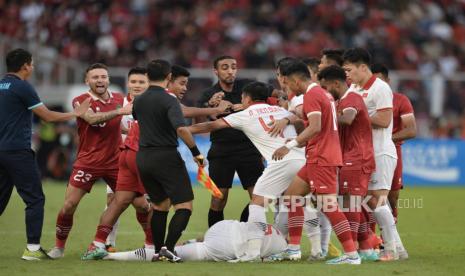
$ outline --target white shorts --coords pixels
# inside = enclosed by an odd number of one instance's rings
[[[106,187],[106,193],[109,194],[113,194],[114,192],[108,184]]]
[[[376,169],[374,173],[372,173],[370,181],[368,186],[368,190],[391,190],[392,181],[394,173],[397,163],[397,159],[392,157],[388,155],[380,155],[375,157]]]
[[[278,197],[287,189],[298,172],[305,164],[305,159],[293,159],[295,160],[290,160],[273,163],[270,163],[265,169],[260,177],[257,181],[254,187],[253,194],[265,197],[266,198],[274,199]]]

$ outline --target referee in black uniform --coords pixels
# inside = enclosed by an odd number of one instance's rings
[[[244,189],[248,190],[249,197],[251,197],[255,183],[264,170],[264,166],[261,155],[252,143],[242,131],[236,130],[231,128],[227,128],[212,132],[210,138],[212,144],[208,153],[209,169],[209,175],[217,185],[224,195],[223,199],[212,197],[208,218],[208,223],[210,227],[217,222],[224,219],[223,211],[227,202],[229,189],[231,188],[235,173],[236,171]],[[236,80],[237,68],[237,62],[232,56],[220,56],[214,60],[214,71],[218,78],[218,82],[212,87],[206,90],[197,104],[201,107],[213,107],[217,105],[221,99],[228,101],[237,106],[241,102],[242,88],[246,85],[252,82],[252,80]],[[241,215],[241,221],[247,221],[248,215],[248,204],[244,209]]]
[[[195,161],[199,165],[203,165],[204,158],[200,153],[191,134],[186,127],[180,105],[177,99],[167,93],[166,87],[171,77],[171,64],[164,60],[153,60],[146,66],[150,85],[147,91],[135,99],[133,110],[134,116],[140,125],[140,134],[139,149],[136,159],[141,179],[153,205],[153,215],[151,221],[152,234],[156,252],[154,260],[167,259],[172,262],[182,261],[173,252],[176,244],[187,225],[192,211],[193,192],[187,170],[183,160],[177,150],[179,136],[191,151]],[[176,211],[169,224],[167,237],[165,241],[167,218],[171,204]]]
[[[31,53],[23,49],[15,49],[8,53],[6,57],[7,74],[0,81],[0,217],[4,211],[8,203],[14,186],[26,205],[25,214],[27,246],[21,258],[25,260],[40,260],[49,258],[40,246],[40,244],[44,215],[44,208],[45,198],[37,164],[35,158],[35,154],[31,148],[32,124],[32,117],[33,113],[45,121],[52,122],[70,120],[82,115],[89,109],[89,99],[71,113],[62,113],[51,111],[42,103],[35,89],[26,80],[31,76],[34,67]]]

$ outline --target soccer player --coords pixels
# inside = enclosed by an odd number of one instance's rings
[[[211,142],[211,146],[207,156],[209,163],[209,174],[223,194],[223,198],[219,199],[212,196],[208,217],[208,225],[211,226],[215,223],[224,219],[224,215],[223,211],[227,202],[229,189],[231,188],[236,171],[244,189],[248,191],[250,198],[252,195],[253,187],[263,171],[264,167],[261,155],[252,143],[241,131],[233,129],[222,129],[211,133],[210,138]],[[218,78],[218,82],[213,86],[206,90],[199,101],[199,107],[216,107],[223,100],[229,101],[234,105],[232,110],[237,111],[242,107],[240,107],[242,88],[252,81],[236,79],[237,71],[237,60],[230,56],[220,56],[213,61],[214,72]],[[246,221],[248,214],[248,206],[246,206],[241,215],[241,221]]]
[[[73,216],[79,203],[84,196],[91,191],[93,184],[99,179],[103,179],[111,188],[115,189],[118,172],[118,159],[120,151],[121,139],[121,116],[132,113],[132,103],[123,107],[123,96],[119,93],[108,91],[109,81],[108,69],[104,64],[96,63],[87,67],[85,81],[90,90],[73,99],[73,106],[79,106],[84,100],[91,99],[91,106],[82,117],[77,119],[79,142],[77,157],[66,190],[64,203],[58,214],[56,224],[56,239],[55,246],[47,253],[52,259],[63,258],[66,241],[73,225]]]
[[[233,220],[223,220],[210,227],[205,234],[202,241],[196,241],[176,246],[175,250],[180,257],[184,260],[191,261],[234,261],[245,255],[247,250],[248,233],[249,223],[241,222]],[[265,260],[272,260],[271,256],[279,254],[288,248],[285,238],[278,229],[271,225],[267,224],[265,236],[260,251],[260,257]],[[142,249],[126,252],[111,253],[103,259],[113,260],[130,261],[151,261],[155,253],[154,250]]]
[[[128,85],[127,83],[128,93],[124,100],[123,105],[126,105],[132,102],[135,96],[139,95],[147,90],[148,84],[148,80],[146,76],[146,69],[141,67],[134,67],[129,71],[128,76]],[[117,250],[115,248],[116,244],[116,237],[117,231],[119,224],[119,218],[113,226],[113,229],[108,236],[105,243],[108,252],[113,252]],[[122,135],[122,139],[124,143],[128,132],[131,126],[134,121],[132,114],[122,116],[121,125],[123,134]],[[114,195],[114,191],[107,185],[107,208],[110,203],[113,199]]]
[[[111,252],[105,247],[105,243],[116,222],[131,203],[136,210],[136,217],[142,228],[145,234],[145,248],[153,248],[152,235],[149,223],[149,218],[151,214],[151,208],[149,203],[145,197],[145,191],[137,170],[136,159],[136,152],[138,151],[139,133],[138,123],[130,115],[123,116],[123,126],[128,128],[129,132],[124,142],[119,158],[119,169],[116,187],[113,199],[102,215],[93,241],[86,252],[82,257],[82,260],[99,259]],[[128,103],[131,103],[135,97],[143,93],[148,87],[148,80],[145,68],[135,67],[130,70],[128,74]]]
[[[286,118],[290,123],[292,117],[295,123],[296,117],[284,109],[276,106],[271,106],[265,103],[269,93],[267,85],[260,82],[254,82],[245,86],[242,93],[242,104],[245,110],[231,114],[215,121],[193,125],[188,128],[193,133],[203,133],[228,128],[232,128],[240,130],[248,137],[257,148],[265,159],[268,165],[256,183],[254,188],[252,197],[249,207],[249,244],[247,252],[239,261],[244,262],[260,260],[260,251],[265,233],[266,225],[265,207],[271,200],[276,199],[285,191],[292,179],[305,162],[304,151],[297,148],[293,149],[284,160],[276,161],[271,158],[272,153],[288,139],[294,138],[297,134],[293,126],[286,127],[282,134],[275,137],[269,135],[269,125],[273,120]],[[309,206],[305,216],[306,221],[312,222],[314,227],[308,234],[312,245],[312,257],[319,260],[322,255],[320,245],[318,224],[316,210],[311,210]],[[300,228],[300,236],[302,231]]]
[[[306,58],[302,59],[302,62],[306,64],[311,76],[311,79],[313,82],[317,82],[318,80],[318,76],[317,76],[319,68],[320,61],[318,58],[310,57],[311,58]]]
[[[306,163],[301,169],[284,194],[290,201],[289,222],[291,223],[295,217],[302,216],[295,211],[292,203],[313,191],[316,196],[318,206],[322,206],[321,211],[328,217],[335,232],[344,249],[345,255],[328,261],[327,264],[360,264],[361,260],[356,250],[352,237],[349,224],[346,218],[339,208],[337,201],[337,168],[342,165],[342,156],[338,134],[338,128],[335,103],[331,95],[317,84],[311,81],[308,69],[304,63],[296,62],[284,68],[281,73],[284,77],[284,83],[298,95],[304,94],[304,112],[308,127],[295,138],[276,150],[271,157],[275,160],[282,160],[293,148],[306,145]]]
[[[357,93],[362,96],[369,113],[372,126],[373,143],[375,156],[376,170],[371,177],[368,188],[368,195],[371,197],[368,204],[373,211],[375,219],[381,230],[384,242],[385,249],[380,255],[380,260],[387,261],[395,260],[406,257],[406,251],[402,244],[392,213],[387,203],[387,199],[391,186],[394,172],[397,161],[397,155],[395,146],[392,140],[393,114],[393,96],[392,91],[387,83],[373,75],[370,69],[371,56],[365,49],[359,48],[354,48],[347,50],[344,54],[344,69],[348,78],[353,82],[349,89]]]
[[[337,104],[337,109],[339,129],[339,134],[343,159],[343,165],[339,171],[339,194],[343,196],[343,206],[345,209],[344,213],[349,222],[351,228],[353,241],[359,243],[359,254],[363,260],[370,260],[374,261],[378,260],[378,256],[374,251],[371,244],[371,240],[366,228],[367,224],[363,213],[361,204],[362,200],[367,194],[370,177],[375,168],[371,123],[367,109],[361,96],[354,92],[348,91],[345,72],[340,66],[332,65],[325,68],[319,72],[318,76],[321,86],[331,93]]]
[[[27,246],[22,256],[23,260],[40,260],[48,258],[45,252],[40,245],[44,215],[44,208],[45,198],[34,152],[31,148],[32,124],[32,112],[46,122],[57,122],[70,120],[83,115],[89,107],[89,100],[85,101],[72,112],[62,113],[51,111],[42,103],[36,91],[28,81],[34,69],[34,63],[31,53],[23,49],[14,49],[6,54],[6,68],[8,73],[0,80],[0,215],[5,211],[14,187],[26,205],[25,215]]]
[[[277,63],[276,70],[276,74],[278,82],[282,90],[286,93],[288,101],[287,104],[287,110],[295,114],[300,118],[303,119],[302,109],[303,105],[303,95],[296,96],[283,82],[283,78],[280,72],[282,67],[286,66],[292,63],[293,62],[297,61],[297,59],[292,57],[287,57],[280,59]]]
[[[137,165],[141,179],[153,205],[153,213],[151,221],[152,235],[158,259],[166,259],[172,262],[178,262],[182,259],[174,254],[174,247],[188,223],[192,212],[193,192],[187,170],[184,163],[177,150],[179,136],[191,151],[195,161],[199,166],[203,166],[204,157],[199,151],[191,134],[185,126],[183,115],[178,100],[169,95],[166,91],[166,87],[171,77],[171,64],[164,60],[153,60],[148,65],[147,70],[149,81],[149,89],[135,99],[133,116],[138,122],[140,130],[139,150],[136,157]],[[170,222],[166,239],[165,236],[168,213],[172,205],[176,211]]]
[[[393,93],[393,131],[392,138],[395,144],[398,158],[393,178],[391,189],[388,196],[389,204],[390,204],[395,221],[397,222],[398,212],[397,203],[400,191],[403,187],[402,174],[402,151],[401,147],[404,141],[416,137],[416,125],[413,107],[408,97],[400,93]],[[387,83],[389,83],[389,72],[386,66],[382,64],[372,64],[371,69],[372,73]]]
[[[322,56],[320,60],[320,64],[318,66],[318,70],[320,71],[329,66],[332,65],[342,66],[344,61],[343,58],[344,50],[340,49],[324,49],[322,52]]]

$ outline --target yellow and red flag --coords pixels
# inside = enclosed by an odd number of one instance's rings
[[[223,196],[222,192],[221,192],[213,181],[205,171],[203,167],[199,166],[198,171],[197,179],[199,183],[203,185],[214,197],[222,199],[224,197]]]

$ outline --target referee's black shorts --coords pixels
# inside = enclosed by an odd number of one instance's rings
[[[136,160],[140,176],[143,183],[144,187],[152,202],[159,203],[169,198],[173,205],[191,201],[195,198],[194,197],[188,173],[185,164],[176,147],[160,147],[158,148],[140,148],[137,154]]]

